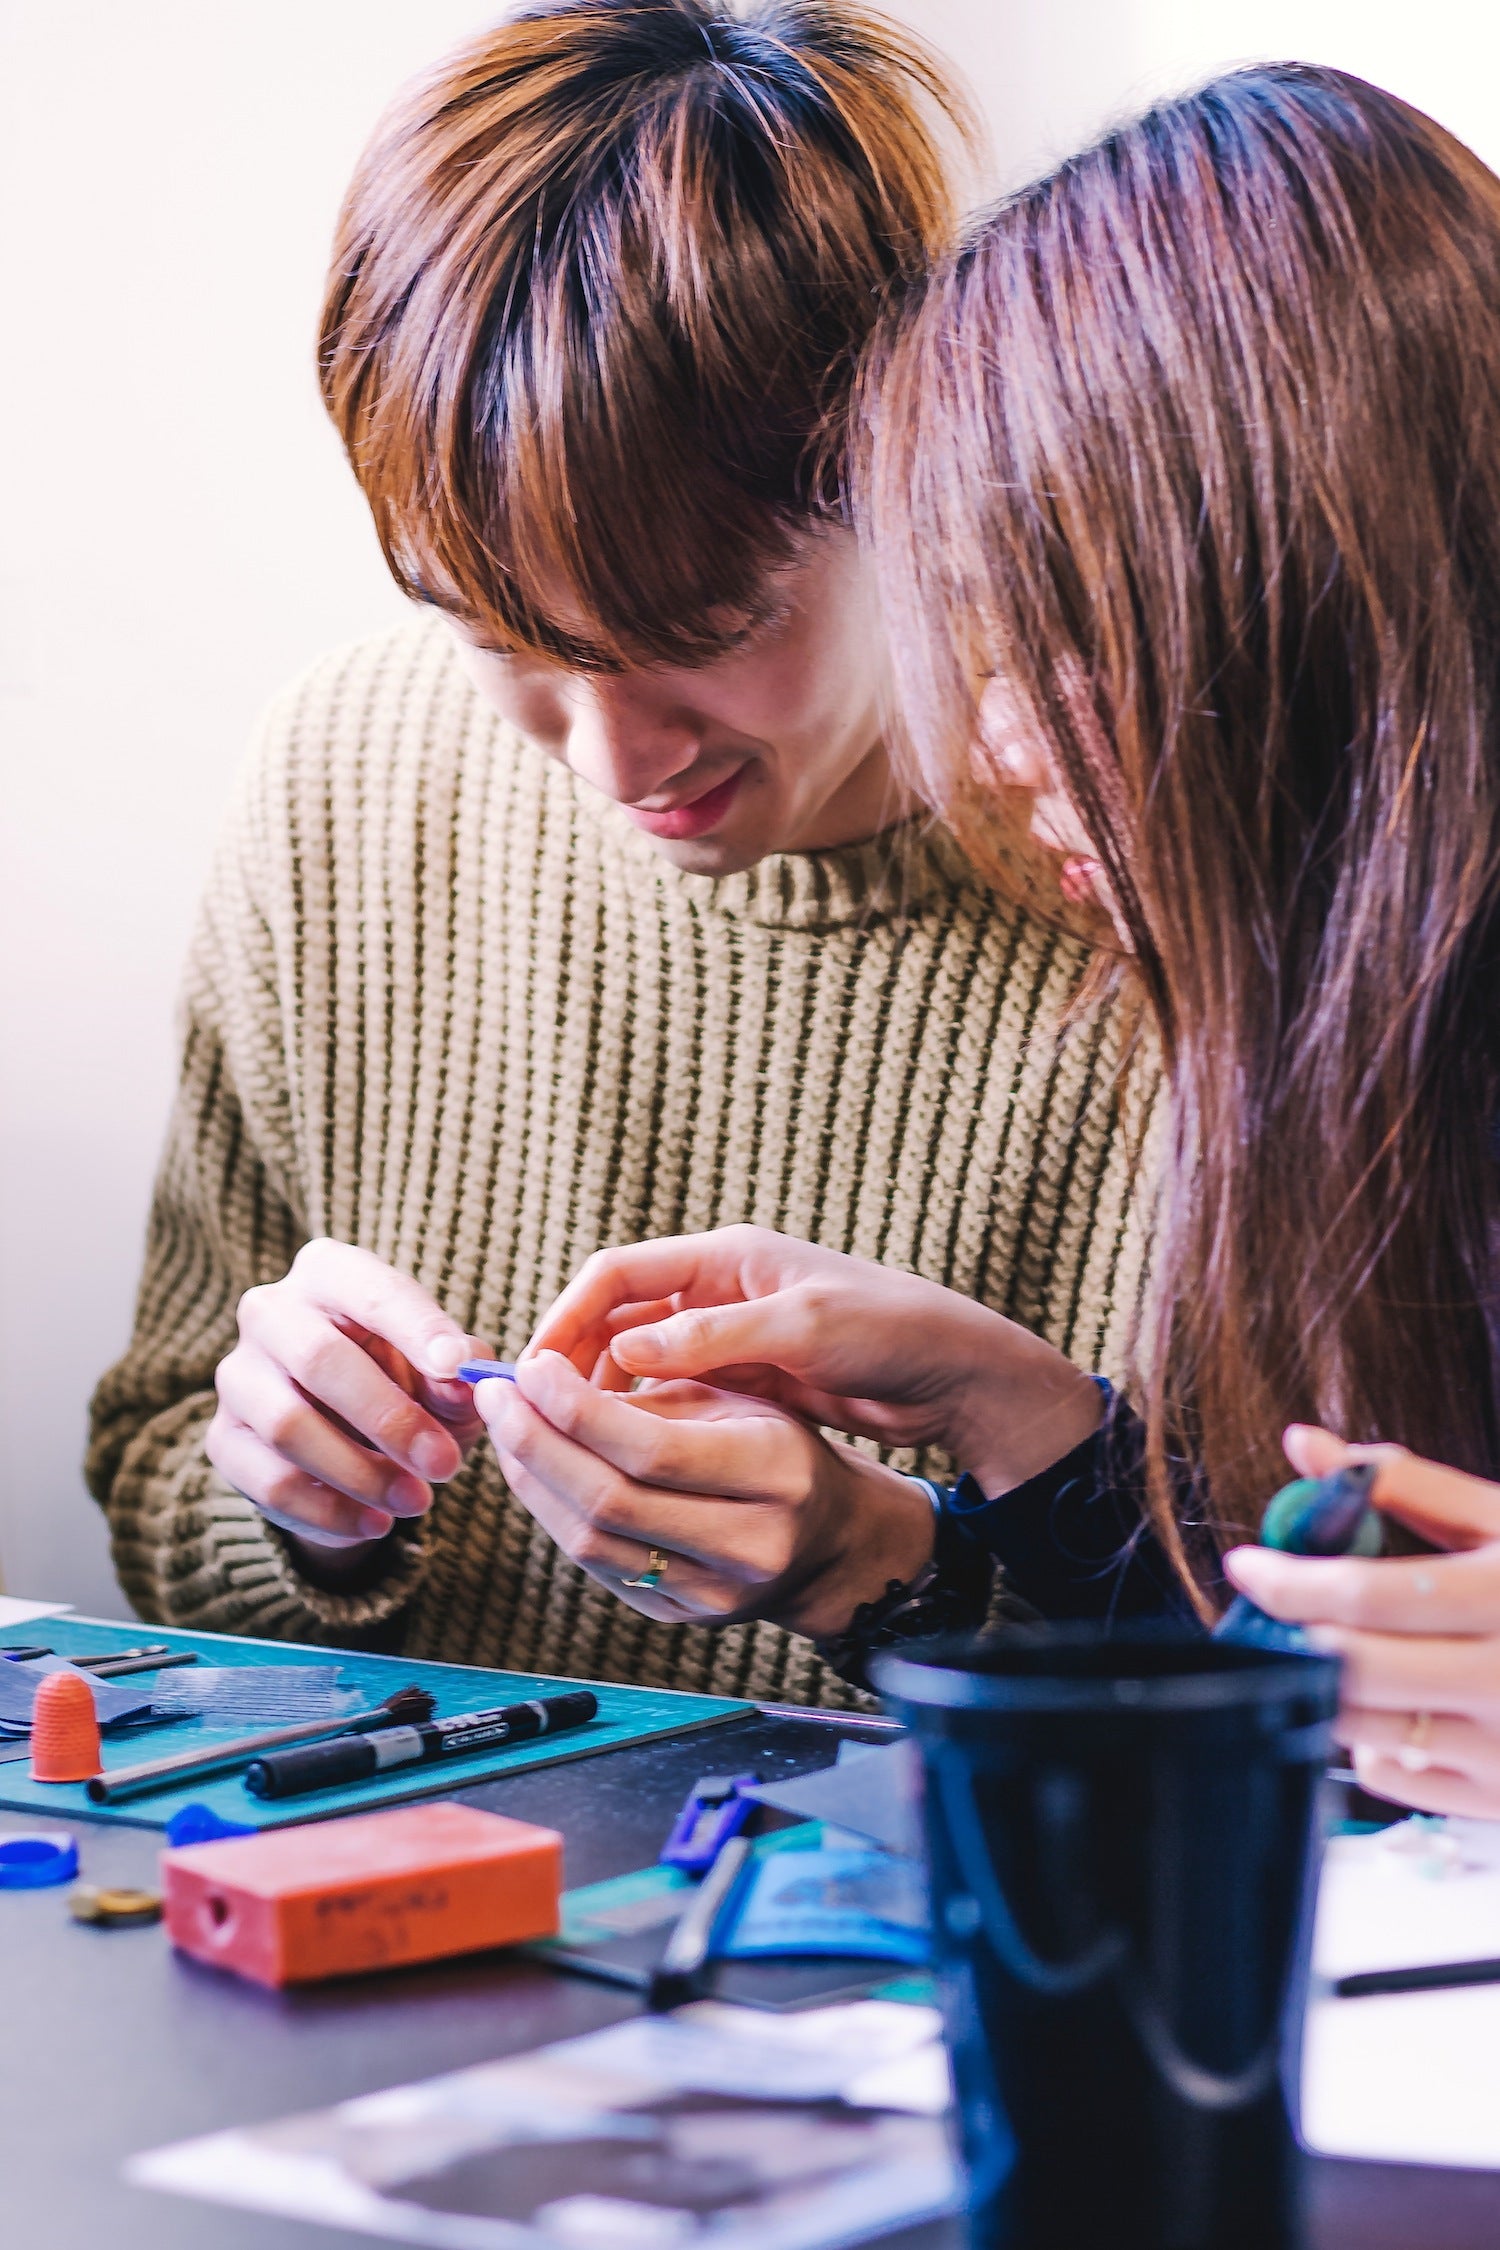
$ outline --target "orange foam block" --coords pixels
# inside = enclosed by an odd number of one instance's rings
[[[34,1696],[31,1727],[31,1779],[45,1783],[86,1782],[101,1772],[100,1732],[92,1689],[82,1673],[61,1671],[43,1677]]]
[[[174,1944],[191,1955],[272,1987],[353,1974],[509,1944],[556,1933],[562,1880],[562,1838],[557,1832],[458,1803],[429,1803],[167,1850],[162,1855],[165,1926]]]

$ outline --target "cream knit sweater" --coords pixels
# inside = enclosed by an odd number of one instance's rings
[[[1117,1095],[1118,1031],[1107,1014],[1058,1035],[1084,966],[1083,949],[994,899],[942,836],[772,859],[722,880],[679,873],[623,818],[499,722],[466,683],[442,624],[423,621],[320,662],[272,711],[218,855],[188,966],[181,1086],[157,1185],[133,1341],[95,1398],[89,1478],[111,1521],[120,1581],[143,1618],[265,1636],[396,1646],[413,1655],[796,1700],[852,1700],[805,1643],[763,1623],[713,1632],[648,1623],[579,1573],[512,1498],[483,1442],[369,1590],[331,1594],[306,1582],[280,1535],[208,1467],[201,1444],[242,1291],[283,1275],[302,1241],[326,1232],[417,1276],[465,1327],[513,1354],[582,1259],[598,1246],[747,1219],[930,1275],[1021,1319],[1087,1365],[1118,1365],[1143,1271],[1130,1153],[1141,1142]]]

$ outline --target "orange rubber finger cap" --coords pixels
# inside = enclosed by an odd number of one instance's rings
[[[93,1695],[88,1681],[74,1671],[48,1674],[39,1685],[34,1699],[31,1734],[31,1777],[38,1782],[60,1783],[86,1781],[101,1772],[100,1733]]]

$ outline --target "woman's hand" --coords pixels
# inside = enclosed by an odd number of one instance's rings
[[[398,1517],[417,1517],[431,1505],[431,1484],[451,1478],[482,1429],[469,1389],[453,1377],[457,1365],[477,1347],[421,1286],[363,1249],[324,1238],[305,1245],[282,1281],[247,1291],[239,1305],[239,1341],[217,1369],[218,1408],[206,1435],[207,1456],[224,1477],[301,1544],[314,1575],[331,1580],[361,1563]]]
[[[1446,1553],[1374,1559],[1297,1557],[1258,1547],[1239,1547],[1224,1558],[1234,1584],[1275,1618],[1311,1625],[1317,1644],[1343,1656],[1346,1669],[1338,1735],[1350,1747],[1360,1780],[1373,1794],[1426,1811],[1500,1817],[1500,1486],[1413,1456],[1397,1446],[1348,1446],[1321,1430],[1295,1425],[1285,1436],[1286,1454],[1301,1475],[1322,1476],[1350,1461],[1372,1459],[1380,1464],[1372,1495],[1379,1508]]]
[[[667,1622],[726,1624],[760,1616],[818,1638],[844,1630],[858,1605],[915,1576],[932,1553],[934,1520],[924,1489],[852,1448],[835,1443],[770,1402],[690,1383],[670,1383],[625,1396],[592,1385],[558,1354],[533,1349],[511,1382],[491,1379],[474,1394],[509,1486],[565,1553],[607,1588],[647,1616]],[[656,1586],[635,1585],[654,1557],[666,1563]]]
[[[663,1239],[593,1255],[547,1315],[522,1358],[544,1351],[562,1354],[583,1374],[619,1389],[634,1378],[711,1380],[718,1387],[775,1401],[804,1419],[897,1446],[941,1446],[996,1497],[1068,1453],[1097,1427],[1102,1410],[1098,1387],[1050,1345],[987,1308],[924,1279],[747,1225],[696,1236]]]

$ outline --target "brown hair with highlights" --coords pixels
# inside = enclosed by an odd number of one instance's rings
[[[974,133],[965,100],[926,45],[879,16],[829,0],[565,0],[521,11],[470,41],[396,101],[362,156],[340,219],[322,320],[319,361],[323,395],[370,505],[387,561],[404,590],[447,611],[488,645],[537,651],[570,665],[608,668],[710,660],[757,624],[775,571],[794,559],[799,532],[840,512],[847,409],[857,360],[886,292],[950,234],[952,160]]]
[[[1290,64],[1231,74],[1126,126],[990,215],[921,291],[887,356],[877,392],[869,506],[911,734],[929,792],[963,818],[974,775],[978,682],[999,673],[1090,834],[1117,902],[1170,1076],[1171,1134],[1142,1364],[1154,1515],[1185,1567],[1194,1536],[1170,1515],[1168,1461],[1179,1452],[1199,1466],[1219,1539],[1250,1529],[1285,1470],[1276,1441],[1288,1418],[1320,1420],[1356,1440],[1385,1437],[1490,1476],[1500,1469],[1496,1276],[1500,1082],[1500,182],[1451,136],[1398,100],[1342,73]]]

